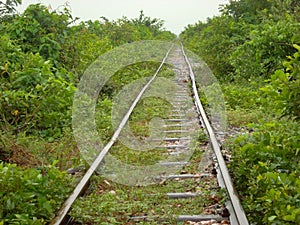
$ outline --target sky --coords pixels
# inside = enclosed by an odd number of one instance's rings
[[[81,21],[96,20],[103,16],[111,20],[124,17],[125,16],[128,18],[137,18],[139,15],[141,10],[143,10],[145,15],[154,18],[158,18],[165,21],[164,22],[166,30],[169,30],[178,35],[188,24],[193,24],[199,21],[205,21],[208,17],[212,17],[219,14],[219,4],[226,4],[229,0],[149,0],[82,0],[26,0],[22,0],[22,5],[18,7],[18,11],[21,12],[30,4],[41,3],[52,8],[54,10],[66,3],[70,4],[72,17],[79,17]]]

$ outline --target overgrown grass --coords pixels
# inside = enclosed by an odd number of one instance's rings
[[[173,181],[163,180],[160,184],[154,185],[137,187],[127,186],[111,182],[100,177],[94,177],[92,184],[90,188],[91,193],[88,197],[84,197],[78,200],[72,210],[71,215],[75,220],[81,224],[166,224],[175,223],[175,216],[184,214],[189,215],[195,215],[199,214],[210,205],[224,203],[226,198],[223,191],[219,187],[215,180],[210,177],[185,180],[181,180]],[[199,149],[199,142],[197,148],[189,162],[191,163],[183,168],[177,173],[199,173],[204,172],[201,163],[201,158],[206,146]],[[199,193],[199,196],[193,199],[185,199],[171,200],[165,194],[173,192],[194,192]],[[136,216],[146,216],[150,221],[131,221],[130,218]],[[161,219],[167,220],[165,222]]]
[[[61,170],[65,170],[69,168],[78,166],[83,163],[80,159],[80,154],[77,148],[77,145],[69,129],[66,129],[65,132],[64,137],[61,138],[52,142],[33,136],[29,136],[25,134],[20,134],[17,136],[6,134],[1,136],[1,141],[0,145],[1,151],[1,158],[0,160],[9,163],[15,163],[21,167],[30,168],[37,168],[42,167],[46,165],[51,165],[55,162],[57,162],[56,166],[60,168]]]
[[[232,83],[226,82],[222,84],[222,90],[224,97],[226,106],[227,116],[228,122],[230,126],[239,127],[244,127],[248,125],[253,124],[260,123],[264,121],[267,121],[275,115],[275,112],[272,110],[271,103],[266,100],[264,93],[259,89],[265,85],[264,79],[257,78],[252,80],[245,80],[241,79]]]
[[[76,220],[82,224],[130,224],[130,217],[137,216],[146,216],[152,221],[148,223],[142,222],[135,224],[165,224],[159,221],[159,219],[168,219],[167,224],[174,222],[174,216],[184,214],[199,214],[205,207],[216,203],[216,201],[223,198],[223,193],[208,190],[206,186],[209,180],[193,180],[182,182],[178,181],[166,182],[161,185],[142,187],[129,187],[111,183],[100,178],[98,178],[93,185],[94,190],[92,194],[77,201],[71,212],[71,214]],[[188,199],[170,200],[165,194],[169,192],[186,192],[189,191],[197,191],[201,195],[194,199]]]

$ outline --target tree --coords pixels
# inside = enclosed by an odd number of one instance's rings
[[[242,22],[238,23],[231,17],[226,15],[222,15],[208,20],[206,24],[199,22],[196,25],[187,27],[183,33],[180,36],[183,40],[186,46],[199,55],[210,67],[214,73],[218,78],[223,78],[228,77],[228,75],[232,73],[234,69],[230,63],[229,59],[232,53],[238,46],[244,42],[248,33],[249,27]]]
[[[228,5],[222,6],[224,7],[220,10],[223,14],[231,16],[236,20],[242,19],[248,23],[259,23],[260,20],[258,16],[259,12],[266,9],[270,9],[272,4],[270,0],[230,0]]]
[[[0,5],[0,14],[4,15],[11,14],[15,12],[16,12],[16,7],[22,3],[22,0],[6,0],[6,2],[2,2],[1,0]]]

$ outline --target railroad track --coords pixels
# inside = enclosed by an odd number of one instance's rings
[[[226,207],[224,203],[214,202],[207,205],[198,210],[193,210],[200,213],[172,215],[172,220],[169,224],[179,223],[196,224],[209,224],[209,221],[215,221],[214,224],[230,224],[247,225],[248,221],[234,188],[223,157],[217,137],[202,105],[198,93],[196,79],[193,70],[193,66],[185,52],[183,46],[174,44],[168,51],[165,56],[156,72],[143,88],[133,102],[114,133],[111,139],[96,158],[64,204],[51,224],[55,225],[64,224],[75,224],[68,214],[71,209],[74,202],[86,189],[90,179],[104,159],[111,148],[114,145],[128,121],[137,104],[147,92],[147,91],[156,81],[159,73],[163,65],[167,63],[174,66],[175,77],[173,81],[176,88],[173,92],[172,96],[169,100],[173,107],[167,119],[164,119],[164,123],[161,128],[163,133],[162,137],[154,138],[148,140],[154,148],[162,149],[166,159],[159,162],[155,165],[156,169],[155,173],[148,175],[147,182],[155,183],[158,185],[175,182],[183,184],[189,181],[189,186],[194,183],[194,187],[185,192],[175,190],[161,193],[181,207],[178,201],[188,199],[192,201],[202,198],[216,198],[200,192],[204,189],[200,188],[203,183],[210,186],[209,188],[215,190],[216,186],[220,186],[224,189],[227,196]],[[168,224],[169,217],[162,215],[151,216],[148,212],[140,212],[136,215],[129,216],[127,220],[134,224],[143,221],[147,221],[150,225],[152,221],[159,221],[164,224]],[[200,147],[197,135],[199,130],[205,133],[208,138]],[[192,156],[195,151],[199,151],[201,147],[202,154],[194,159]],[[111,175],[116,178],[122,174],[115,173]],[[124,171],[131,175],[130,171]],[[216,192],[208,192],[211,195]],[[195,169],[190,170],[189,166]],[[156,193],[152,195],[157,195],[160,193]]]

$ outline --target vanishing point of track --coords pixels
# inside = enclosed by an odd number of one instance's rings
[[[183,46],[174,44],[167,52],[160,65],[153,76],[141,90],[114,133],[110,140],[96,158],[75,188],[58,213],[56,217],[52,222],[53,225],[67,224],[68,213],[76,199],[80,196],[88,184],[89,180],[104,158],[116,141],[131,115],[134,109],[146,91],[157,77],[158,74],[163,66],[171,56],[169,55],[173,53],[173,58],[182,57],[180,62],[188,73],[188,75],[179,75],[177,82],[179,85],[183,86],[182,90],[178,92],[178,97],[177,101],[180,105],[181,99],[179,98],[193,97],[193,108],[197,115],[198,123],[205,128],[214,155],[216,159],[216,170],[218,174],[219,184],[225,188],[229,200],[226,205],[230,214],[230,224],[247,225],[249,224],[247,218],[236,193],[223,157],[220,146],[213,128],[202,105],[198,94],[197,85],[193,69],[188,57],[185,52]],[[201,221],[205,220],[216,219],[216,216],[204,215],[178,215],[178,221]],[[175,118],[169,119],[170,125],[173,129],[165,131],[169,133],[178,133],[183,134],[182,130],[178,131],[175,123],[180,123],[185,120],[177,117]],[[174,145],[170,144],[165,146],[167,148],[172,148],[176,149],[180,148],[182,138],[165,138],[166,143],[176,142]],[[169,198],[177,198],[194,197],[198,195],[191,193],[169,193]],[[190,174],[184,174],[180,175],[172,175],[173,177],[168,176],[168,179],[176,178],[181,179],[193,178],[194,175]],[[180,107],[174,111],[175,116],[180,116]],[[190,86],[188,86],[188,82],[184,79],[189,79]],[[136,220],[141,219],[137,217],[131,219]],[[175,150],[171,153],[175,154]],[[191,94],[186,94],[188,92]]]

